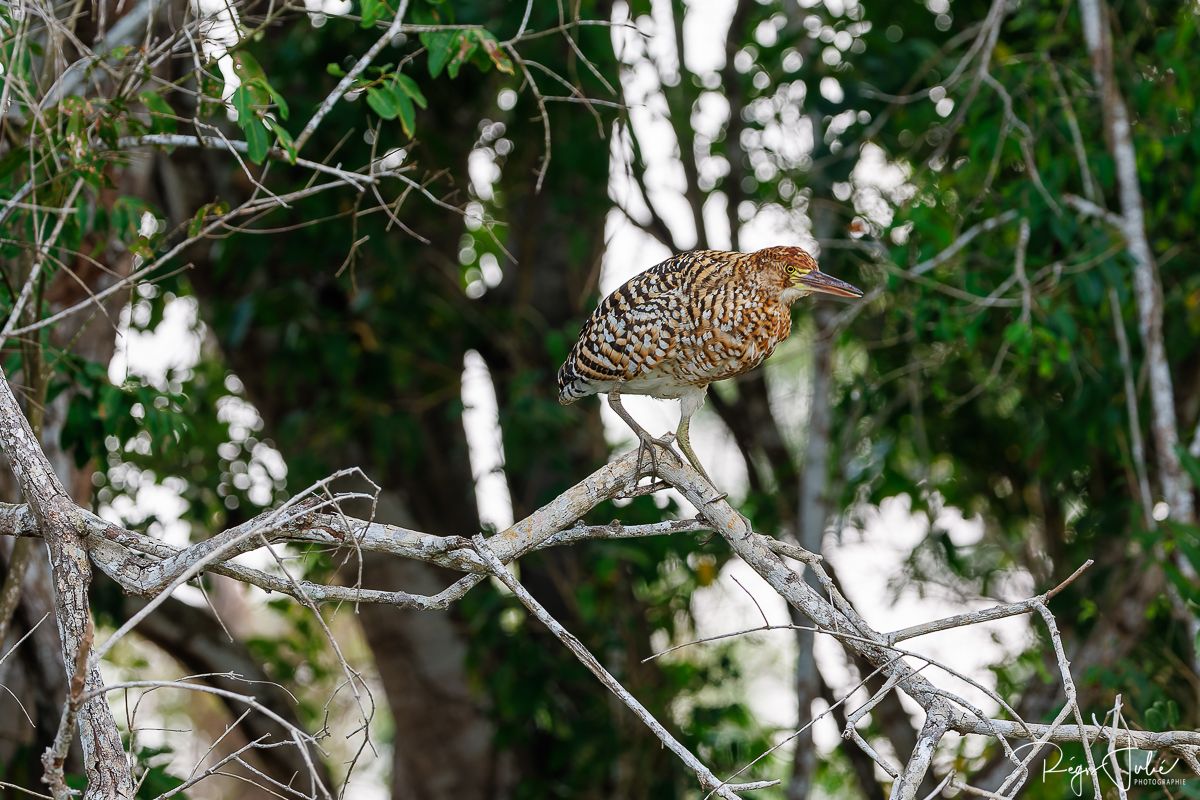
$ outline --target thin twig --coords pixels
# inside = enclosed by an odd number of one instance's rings
[[[661,742],[695,772],[703,788],[715,791],[718,796],[732,800],[736,797],[732,789],[721,781],[693,754],[668,732],[664,726],[603,667],[598,660],[543,607],[512,575],[499,560],[482,535],[477,535],[471,538],[476,551],[488,566],[492,575],[501,581],[522,603],[528,610],[556,636],[597,679],[611,691],[658,737]]]
[[[382,49],[401,32],[401,28],[408,4],[408,0],[400,0],[398,9],[391,23],[383,35],[366,51],[326,97],[295,140],[295,148],[298,153],[316,130],[324,118],[351,87],[357,79],[370,65]]]

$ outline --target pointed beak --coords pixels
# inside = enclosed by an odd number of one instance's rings
[[[799,283],[810,291],[829,294],[837,296],[856,299],[862,297],[864,293],[852,285],[817,270],[813,270],[800,278]]]

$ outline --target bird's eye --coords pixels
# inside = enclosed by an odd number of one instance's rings
[[[794,274],[798,271],[796,266],[793,265],[789,265],[785,268],[788,274]]]

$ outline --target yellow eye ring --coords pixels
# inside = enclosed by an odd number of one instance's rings
[[[788,274],[794,274],[798,271],[796,266],[793,265],[789,265],[785,268]]]

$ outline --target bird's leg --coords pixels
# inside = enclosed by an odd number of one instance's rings
[[[690,443],[690,420],[693,414],[703,405],[707,390],[706,386],[693,393],[681,396],[681,416],[676,435],[680,447],[690,463],[705,480],[715,488],[715,484],[709,476],[697,456]],[[705,502],[712,503],[725,498],[728,493],[721,493]]]
[[[690,416],[682,416],[679,424],[676,437],[680,447],[690,463],[705,480],[715,488],[715,484],[709,476],[691,446],[689,436]],[[727,497],[727,493],[722,492],[703,502],[707,504],[716,502]]]
[[[690,444],[689,434],[690,422],[690,415],[682,415],[677,429],[676,438],[684,454],[692,465],[708,483],[712,484],[713,482],[702,465]]]
[[[657,477],[657,459],[654,449],[654,445],[658,445],[670,450],[670,440],[666,437],[659,439],[653,437],[630,415],[621,402],[619,389],[614,389],[608,393],[610,407],[620,416],[633,431],[639,440],[639,446],[638,457],[634,473],[640,477],[642,463],[644,454],[648,453],[651,464],[651,474]]]

